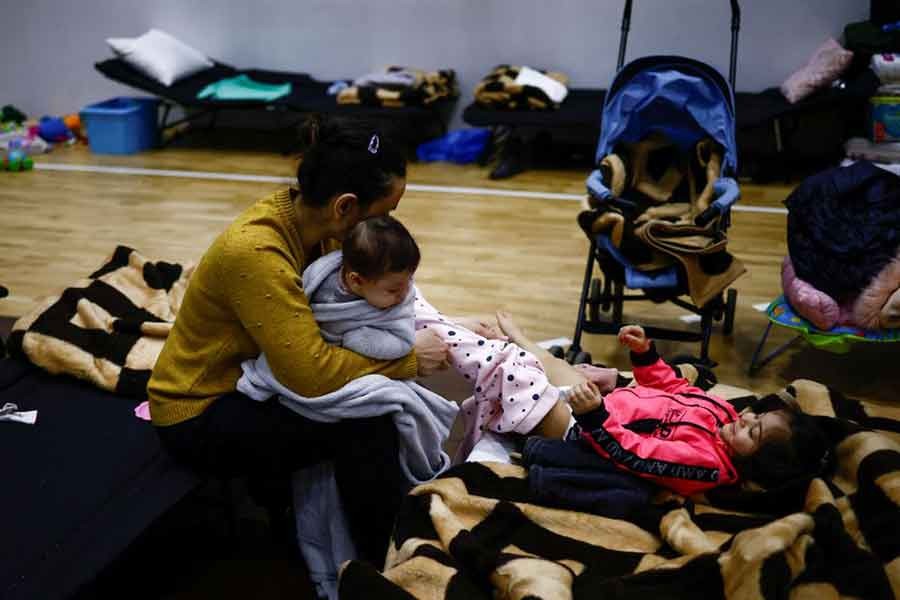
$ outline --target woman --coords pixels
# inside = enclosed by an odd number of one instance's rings
[[[302,132],[306,146],[298,172],[298,188],[276,192],[248,208],[212,244],[197,267],[172,329],[149,382],[150,413],[163,444],[178,460],[200,471],[223,477],[245,475],[265,481],[285,480],[294,470],[325,460],[335,460],[337,484],[360,552],[377,565],[383,561],[394,516],[407,487],[399,467],[396,434],[390,417],[350,420],[331,424],[311,421],[282,406],[276,399],[259,403],[235,391],[243,361],[265,353],[276,379],[302,396],[317,396],[332,392],[354,379],[375,373],[398,379],[426,375],[446,366],[447,346],[432,332],[417,333],[413,352],[395,361],[374,360],[324,342],[300,283],[306,265],[337,247],[346,232],[363,218],[394,211],[405,190],[406,165],[403,151],[369,122],[343,119],[311,119]]]

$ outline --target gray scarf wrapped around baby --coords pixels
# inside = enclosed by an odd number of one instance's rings
[[[276,394],[285,406],[310,419],[326,422],[391,414],[397,428],[401,466],[410,483],[417,484],[430,480],[449,466],[450,460],[442,448],[458,412],[458,406],[413,381],[396,381],[377,374],[354,379],[337,391],[318,397],[301,397],[275,380],[264,354],[242,364],[243,373],[236,390],[256,400],[264,401]],[[313,262],[303,273],[303,285],[324,339],[367,356],[389,360],[407,355],[414,344],[415,323],[414,302],[416,291],[413,286],[404,302],[388,309],[379,309],[344,290],[340,283],[342,252],[335,251]],[[337,568],[345,560],[356,558],[342,512],[333,510],[340,505],[331,464],[327,463],[300,470],[293,477],[299,542],[312,578],[322,593],[335,598]]]

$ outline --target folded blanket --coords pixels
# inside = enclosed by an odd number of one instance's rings
[[[726,250],[727,239],[723,233],[717,231],[715,226],[695,227],[684,225],[675,225],[662,221],[651,221],[635,230],[637,237],[648,246],[678,261],[684,269],[689,295],[696,306],[702,307],[718,296],[746,271],[743,263]]]
[[[420,83],[419,74],[414,70],[401,67],[390,67],[382,71],[375,71],[362,76],[353,81],[353,85],[360,86],[388,86],[413,87]]]
[[[360,80],[366,85],[355,84],[340,90],[337,95],[337,104],[354,104],[367,106],[396,108],[407,107],[425,107],[441,99],[456,97],[458,93],[455,71],[448,69],[428,72],[399,66],[389,66],[385,70],[381,78],[372,72]],[[392,75],[402,74],[402,81],[390,83]]]
[[[292,83],[274,84],[260,82],[252,79],[244,73],[237,76],[220,80],[206,86],[197,94],[197,98],[202,99],[213,98],[219,100],[244,101],[258,101],[271,102],[291,93]]]
[[[827,472],[773,490],[727,489],[688,500],[663,490],[644,511],[630,512],[627,520],[544,507],[531,494],[523,467],[493,463],[467,463],[412,491],[400,513],[383,575],[367,564],[353,561],[344,567],[340,581],[341,599],[402,597],[464,599],[487,597],[508,598],[609,598],[643,600],[650,598],[804,598],[817,599],[847,597],[889,600],[900,590],[900,495],[900,425],[897,408],[867,407],[815,382],[799,380],[785,389],[808,412],[824,416],[836,448],[836,464]],[[755,396],[737,388],[718,386],[710,390],[741,407],[759,401]]]
[[[474,95],[476,103],[487,108],[505,110],[550,110],[558,108],[566,96],[567,92],[568,77],[561,73],[538,70],[522,66],[498,65],[478,83],[475,89]],[[543,79],[555,80],[556,85]],[[524,70],[525,76],[520,78]]]
[[[131,248],[119,245],[104,264],[87,278],[75,282],[58,295],[47,298],[15,322],[9,340],[9,353],[21,356],[54,374],[68,374],[91,382],[100,388],[138,399],[147,398],[146,386],[152,370],[180,306],[193,267],[147,259]]]

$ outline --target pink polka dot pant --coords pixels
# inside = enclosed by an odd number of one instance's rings
[[[416,290],[415,306],[417,330],[429,329],[435,332],[448,344],[451,364],[461,376],[470,381],[473,387],[473,402],[464,402],[463,413],[467,430],[477,432],[483,431],[528,433],[541,421],[557,402],[559,390],[549,382],[541,364],[535,356],[513,343],[487,339],[449,321],[423,298],[420,292]]]

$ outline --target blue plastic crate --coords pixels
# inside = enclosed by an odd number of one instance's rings
[[[158,144],[157,120],[159,100],[155,98],[129,97],[118,97],[84,107],[80,113],[80,118],[87,132],[89,146],[92,152],[107,154],[130,154],[154,147]]]

